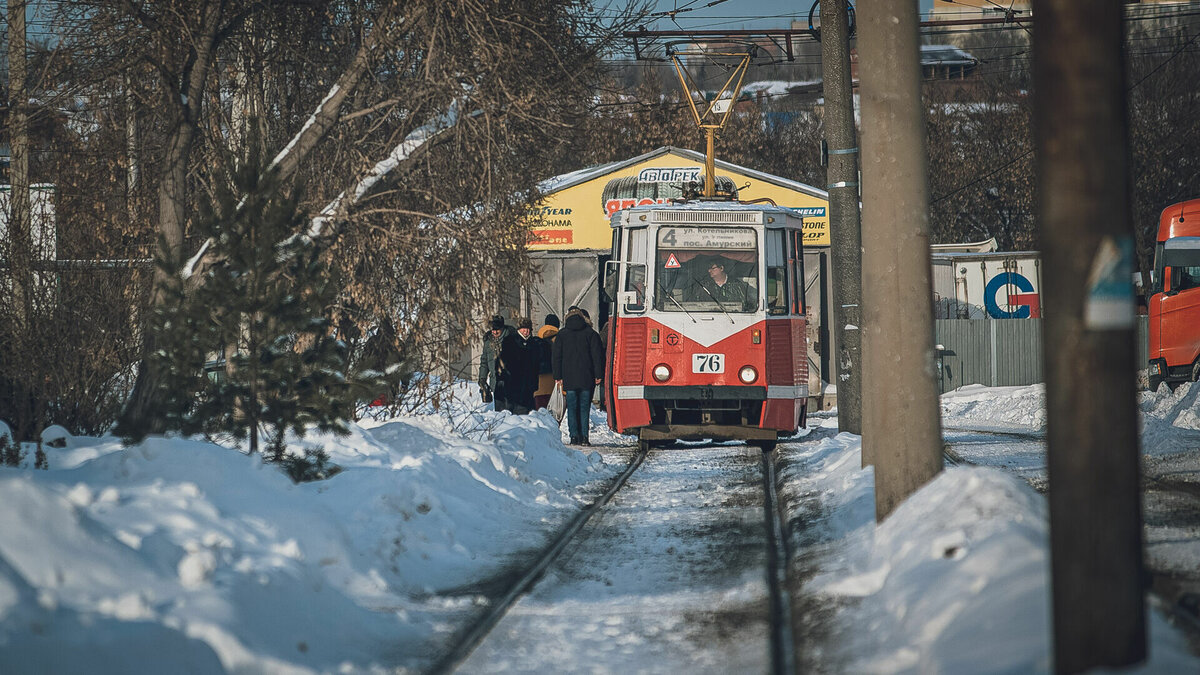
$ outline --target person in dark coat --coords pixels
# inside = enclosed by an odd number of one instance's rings
[[[528,414],[534,407],[534,392],[537,388],[539,367],[541,359],[541,340],[532,336],[532,324],[529,318],[523,318],[518,321],[518,328],[516,332],[505,337],[502,342],[499,359],[499,378],[508,400],[509,408],[514,414]]]
[[[604,373],[603,360],[603,350],[599,336],[579,309],[573,309],[567,315],[563,329],[558,332],[554,342],[552,354],[552,368],[555,380],[563,387],[566,403],[566,413],[571,444],[590,445],[588,438],[590,419],[589,413],[594,387],[600,383]]]
[[[495,410],[499,411],[509,409],[507,399],[499,381],[497,364],[502,343],[505,338],[514,332],[511,326],[506,325],[502,316],[494,315],[490,321],[490,330],[484,334],[483,347],[479,362],[478,381],[481,396],[484,403],[495,401]]]

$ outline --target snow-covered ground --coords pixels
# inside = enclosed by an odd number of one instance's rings
[[[304,444],[324,447],[342,471],[328,480],[295,485],[275,467],[230,448],[194,440],[155,438],[125,449],[115,437],[80,438],[53,431],[63,448],[47,447],[49,470],[0,468],[0,673],[242,672],[246,673],[389,672],[420,669],[476,612],[489,581],[504,576],[522,553],[537,548],[623,466],[563,445],[565,433],[546,412],[520,417],[475,409],[464,403],[447,411],[360,423],[347,438],[309,437]],[[860,438],[836,433],[836,417],[814,418],[824,433],[780,445],[787,493],[804,513],[798,548],[818,570],[804,591],[841,607],[828,620],[844,626],[827,656],[848,672],[1046,672],[1050,666],[1047,527],[1045,499],[1008,472],[986,467],[952,467],[907,501],[882,526],[873,524],[873,471],[860,469]],[[1045,423],[1042,388],[970,388],[947,394],[942,401],[946,426],[1039,430]],[[1153,454],[1197,455],[1200,419],[1195,391],[1141,395],[1146,451]],[[1151,660],[1145,672],[1200,672],[1200,661],[1157,613],[1150,613]],[[615,445],[627,442],[603,429],[603,413],[594,412],[592,443]],[[563,671],[586,670],[590,664],[563,664]]]

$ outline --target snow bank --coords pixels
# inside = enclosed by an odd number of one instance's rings
[[[1045,389],[1043,384],[1015,387],[988,387],[978,384],[965,386],[940,396],[943,425],[948,429],[968,427],[983,430],[1007,430],[1044,431],[1046,426]],[[1195,383],[1183,383],[1173,391],[1163,384],[1155,393],[1139,389],[1137,400],[1140,413],[1142,453],[1157,456],[1193,451],[1200,446],[1200,386]]]
[[[1051,672],[1052,656],[1049,581],[1048,513],[1044,497],[1012,474],[989,467],[950,467],[900,505],[881,525],[874,522],[874,468],[861,468],[861,437],[845,433],[811,444],[782,446],[784,491],[806,580],[801,590],[829,610],[830,635],[840,636],[825,659],[843,673],[980,673]],[[1149,613],[1150,662],[1130,672],[1195,672],[1197,662],[1182,638],[1158,613]],[[1030,391],[1012,391],[988,400],[986,391],[960,408],[970,414],[985,410],[1001,413],[1006,405],[1025,407]]]
[[[972,427],[977,429],[1014,430],[1044,430],[1046,422],[1045,399],[1045,388],[1043,384],[1007,387],[988,387],[974,383],[941,395],[942,420],[947,427]]]
[[[479,584],[512,562],[508,556],[538,545],[576,511],[587,485],[616,471],[598,458],[563,446],[558,423],[545,412],[523,417],[464,409],[450,418],[424,415],[354,426],[349,438],[311,436],[302,445],[322,445],[342,471],[328,480],[295,485],[276,467],[232,449],[193,440],[153,438],[123,450],[118,439],[54,435],[60,448],[46,447],[50,471],[1,468],[0,551],[0,672],[380,672],[421,666],[427,647],[479,609]]]
[[[1140,391],[1138,397],[1142,426],[1141,434],[1143,454],[1164,455],[1192,451],[1200,447],[1200,400],[1200,384],[1191,382],[1182,384],[1174,391],[1162,384],[1156,392]]]
[[[949,469],[896,509],[892,516],[873,531],[873,537],[858,539],[863,550],[814,580],[815,592],[870,599],[858,605],[848,618],[856,628],[848,651],[862,656],[848,668],[853,672],[1024,672],[1048,670],[1049,639],[1048,566],[1044,500],[1020,480],[991,468]]]

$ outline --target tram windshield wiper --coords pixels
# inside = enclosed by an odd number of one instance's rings
[[[717,305],[726,316],[730,320],[732,324],[736,323],[731,314],[727,311],[723,305],[715,296],[708,287],[695,278],[695,276],[688,274],[692,281],[701,287]]]
[[[694,323],[698,323],[694,316],[689,313],[686,308],[675,299],[669,291],[665,293],[666,297],[670,300],[684,312]]]

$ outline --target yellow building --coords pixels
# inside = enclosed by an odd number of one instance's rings
[[[540,187],[546,195],[540,207],[542,222],[533,231],[538,238],[528,247],[534,251],[580,250],[608,251],[611,244],[610,218],[615,211],[638,204],[667,203],[680,194],[675,186],[690,181],[703,181],[704,155],[694,151],[667,146],[630,159],[581,170],[545,181]],[[801,183],[726,162],[716,160],[718,175],[729,178],[738,189],[738,198],[743,201],[770,199],[778,205],[798,209],[805,217],[806,245],[829,246],[826,192]],[[637,184],[632,194],[620,194],[614,183],[620,179],[626,185]]]

